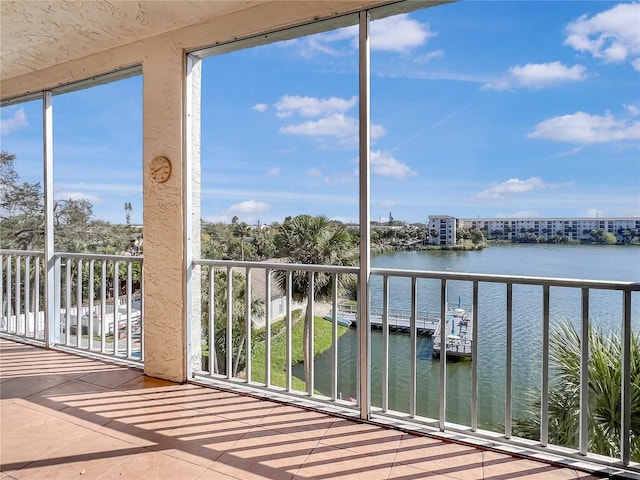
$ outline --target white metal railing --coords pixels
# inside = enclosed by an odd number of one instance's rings
[[[43,305],[44,300],[42,275],[44,271],[43,265],[44,257],[43,252],[9,251],[0,251],[0,269],[2,273],[0,277],[0,331],[19,337],[28,338],[38,342],[44,342],[45,334],[45,315]]]
[[[369,294],[370,316],[381,315],[381,333],[371,321],[370,339],[377,334],[380,371],[375,373],[375,399],[368,416],[400,419],[444,431],[453,431],[516,442],[551,451],[566,453],[567,449],[556,449],[550,442],[550,390],[555,381],[550,366],[550,332],[559,316],[565,316],[567,312],[557,312],[557,299],[573,293],[577,300],[574,319],[580,336],[580,393],[577,443],[572,450],[578,456],[592,455],[589,449],[589,334],[594,315],[600,318],[599,293],[606,292],[616,296],[615,307],[606,315],[609,326],[621,334],[620,412],[617,419],[620,429],[618,465],[630,466],[631,412],[638,407],[631,404],[631,359],[632,312],[634,325],[638,323],[640,283],[423,271],[412,271],[372,268]],[[342,312],[358,314],[345,308],[339,285],[344,275],[358,275],[358,268],[274,263],[196,260],[202,296],[202,315],[197,318],[206,339],[204,360],[192,370],[199,380],[215,379],[301,396],[324,402],[335,402],[344,407],[359,408],[358,387],[349,402],[342,398],[338,378],[342,373],[339,354],[338,326]],[[292,279],[306,276],[306,295],[311,303],[311,331],[315,331],[313,315],[324,302],[314,301],[310,294],[319,275],[329,275],[331,284],[330,295],[323,301],[330,304],[331,347],[323,356],[329,355],[330,373],[313,368],[317,358],[310,356],[305,375],[303,365],[292,365],[292,349],[302,347],[291,339],[294,328]],[[465,311],[471,325],[470,332],[457,343],[450,340],[453,323],[441,321],[435,336],[448,340],[439,345],[439,359],[433,359],[431,366],[438,370],[430,380],[437,396],[425,410],[426,399],[422,397],[425,346],[435,344],[421,335],[418,319],[434,317],[420,312],[439,311],[439,319],[451,317],[456,298],[465,298]],[[523,326],[539,331],[539,336],[525,343],[537,344],[524,360],[535,365],[538,373],[527,379],[527,389],[538,392],[537,435],[526,441],[514,435],[514,422],[521,419],[522,412],[514,412],[514,398],[522,402],[523,392],[515,371],[520,368],[521,351],[513,346],[523,344]],[[501,392],[501,420],[486,428],[479,383],[486,371],[478,369],[481,363],[490,370],[500,371],[502,379],[491,387]],[[403,391],[404,408],[394,408],[392,399],[398,395],[393,386],[398,372],[390,370],[391,341],[399,335],[407,339],[408,379]],[[269,303],[275,291],[283,296],[286,304],[282,322],[276,323],[267,307],[264,323],[272,328],[257,329],[254,321],[237,321],[257,298]],[[460,387],[449,393],[449,385],[458,370],[469,369],[468,398],[462,402],[465,414],[453,419],[448,408]],[[404,334],[393,333],[391,317],[399,317],[402,309],[408,325]],[[500,330],[500,347],[495,352],[486,346],[490,328]],[[275,335],[285,341],[285,360],[277,359],[272,355]],[[447,361],[460,354],[461,345],[471,350],[471,361],[461,365]],[[318,374],[331,378],[320,390]],[[494,301],[494,314],[487,315],[488,300]],[[370,361],[356,352],[358,365]],[[272,376],[281,369],[285,374],[276,380]],[[240,272],[241,279],[233,280],[233,271]],[[220,278],[210,275],[211,271],[223,272]],[[310,336],[310,350],[314,348],[314,336]],[[353,373],[358,383],[362,381],[358,373]],[[447,300],[454,294],[453,307]],[[242,335],[236,335],[234,329],[242,329]]]
[[[136,363],[143,363],[142,270],[142,257],[67,253],[55,253],[53,257],[54,296],[49,299],[45,294],[45,269],[43,252],[0,250],[0,304],[2,308],[0,318],[0,332],[20,338],[28,338],[39,343],[54,345],[127,360]],[[53,309],[47,310],[45,302],[53,302]],[[47,318],[46,311],[53,311],[53,318]]]

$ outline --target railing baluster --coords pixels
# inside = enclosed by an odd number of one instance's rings
[[[333,311],[332,320],[332,351],[332,366],[331,389],[331,396],[334,402],[338,399],[338,274],[334,273],[332,276],[332,313]]]
[[[4,287],[5,289],[4,280],[5,273],[4,270],[4,255],[0,254],[0,331],[4,331],[7,330],[8,324],[8,316],[6,316],[4,305]]]
[[[13,333],[12,310],[12,291],[13,287],[12,280],[12,257],[7,255],[6,266],[6,275],[7,279],[6,292],[7,323],[7,330],[9,333]]]
[[[540,440],[541,446],[546,447],[548,444],[549,424],[548,420],[549,408],[549,345],[550,323],[550,289],[548,285],[543,285],[543,309],[542,344],[541,389],[541,404],[540,423],[541,427],[540,436]]]
[[[388,322],[389,308],[389,277],[385,275],[383,278],[383,291],[382,332],[382,411],[387,412],[389,408],[389,326]]]
[[[21,256],[16,256],[15,263],[15,290],[14,294],[15,308],[15,332],[18,336],[20,333],[21,301]]]
[[[315,379],[314,364],[314,354],[315,350],[314,341],[314,335],[315,331],[314,326],[314,296],[315,290],[314,279],[314,273],[311,269],[308,273],[309,277],[308,305],[309,313],[309,317],[307,320],[309,323],[308,330],[309,334],[308,341],[308,355],[309,365],[304,367],[308,368],[309,374],[309,381],[307,387],[307,393],[311,396],[313,396]]]
[[[232,333],[233,311],[233,272],[232,267],[227,267],[227,303],[226,336],[226,375],[227,379],[232,379],[232,358],[233,352]]]
[[[117,356],[119,352],[119,301],[120,284],[119,267],[120,262],[116,259],[113,263],[114,272],[113,287],[113,303],[114,307],[113,318],[113,355]]]
[[[472,340],[471,351],[472,373],[471,407],[471,429],[475,432],[478,428],[478,332],[479,328],[478,321],[478,311],[479,307],[478,303],[479,293],[479,285],[478,281],[473,281],[472,302]]]
[[[265,314],[265,370],[265,384],[267,387],[271,385],[271,311],[270,307],[271,289],[271,270],[267,268],[265,272],[265,301],[266,305]]]
[[[100,352],[105,354],[106,346],[106,331],[108,327],[106,321],[106,304],[107,302],[106,279],[107,261],[102,259],[101,266],[101,277],[100,300]]]
[[[507,292],[506,307],[507,311],[506,322],[506,350],[505,355],[506,359],[505,380],[505,438],[510,439],[512,435],[512,361],[513,327],[513,283],[507,283]]]
[[[631,412],[631,320],[632,315],[631,304],[632,297],[630,289],[623,292],[623,314],[622,337],[622,356],[621,363],[622,367],[621,380],[621,437],[620,442],[621,460],[624,466],[628,466],[630,461]]]
[[[252,372],[252,293],[252,271],[250,267],[246,267],[246,285],[245,290],[246,292],[245,297],[246,303],[245,307],[246,315],[245,321],[246,359],[245,366],[246,374],[246,382],[250,384]],[[270,302],[267,302],[265,306],[265,312],[270,309]]]
[[[94,280],[95,260],[91,259],[89,262],[88,277],[88,347],[89,351],[93,350],[94,346],[94,301],[95,293]]]
[[[446,325],[447,303],[447,279],[441,279],[440,292],[440,335],[441,339],[440,344],[440,380],[439,403],[439,430],[444,432],[446,423],[446,389],[447,383],[446,379],[447,373],[447,338]]]
[[[588,409],[589,353],[589,288],[582,288],[582,300],[581,339],[581,356],[580,379],[580,402],[579,425],[579,453],[586,456],[588,452],[588,422],[589,420]]]
[[[65,264],[65,330],[66,334],[65,345],[71,345],[71,290],[72,285],[71,278],[71,258],[67,257]]]
[[[83,268],[83,264],[82,259],[77,259],[76,264],[77,271],[76,274],[76,347],[81,347],[82,329],[82,298],[83,282],[82,278]]]
[[[411,302],[410,325],[410,373],[409,396],[409,415],[412,419],[416,416],[417,376],[417,328],[416,324],[417,310],[417,279],[413,276],[411,279]]]
[[[217,354],[215,344],[215,289],[214,285],[215,273],[215,266],[209,266],[209,277],[208,281],[209,291],[209,298],[208,313],[209,319],[208,323],[209,335],[209,343],[208,347],[209,351],[209,374],[212,375],[218,373],[217,368]]]
[[[127,358],[132,358],[132,264],[131,260],[126,262],[127,267],[126,290],[127,301],[126,308],[126,334],[127,338],[126,343],[126,354]],[[197,348],[200,348],[200,345],[197,345]]]
[[[31,315],[30,294],[31,283],[30,280],[31,259],[31,255],[27,255],[25,259],[25,275],[24,298],[24,308],[25,322],[24,320],[25,330],[24,334],[26,337],[30,336]]]
[[[292,392],[292,383],[291,379],[292,375],[292,271],[286,271],[287,278],[286,283],[286,388],[287,392]]]
[[[39,327],[40,319],[40,284],[41,260],[40,256],[35,256],[36,259],[34,267],[34,297],[33,301],[34,309],[33,307],[34,321],[34,333],[33,338],[40,339],[44,339],[44,330],[42,338],[39,337],[38,332],[40,331]],[[2,290],[0,285],[0,292]],[[0,302],[1,305],[1,299]]]

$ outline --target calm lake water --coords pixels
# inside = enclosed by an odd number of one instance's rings
[[[640,247],[575,245],[527,245],[510,244],[492,246],[480,251],[406,251],[378,256],[372,259],[372,267],[403,269],[538,276],[583,279],[633,281],[640,282]],[[484,427],[499,430],[499,425],[504,424],[506,287],[484,283],[479,287],[478,354],[479,382],[479,424]],[[542,288],[516,285],[513,289],[513,417],[521,417],[526,408],[531,389],[540,385],[542,314]],[[389,386],[389,403],[392,410],[408,413],[409,403],[408,387],[409,383],[410,347],[408,334],[392,333],[390,337]],[[439,376],[439,360],[432,358],[432,339],[421,335],[418,339],[418,376],[417,415],[438,418]],[[447,421],[470,425],[471,361],[449,362],[447,370]],[[357,332],[352,328],[338,343],[339,370],[338,381],[342,398],[355,397],[357,381]],[[617,292],[594,291],[591,295],[590,311],[593,324],[598,325],[607,331],[621,331],[622,296]],[[550,295],[552,324],[564,320],[579,324],[581,312],[581,295],[578,289],[552,288]],[[372,405],[381,406],[381,332],[375,329],[372,333]],[[418,311],[439,312],[439,281],[418,280]],[[403,279],[390,279],[390,308],[410,308],[410,281]],[[331,390],[331,351],[316,357],[316,388],[329,396]],[[467,282],[448,282],[448,302],[468,308],[472,298],[472,284]],[[372,277],[371,304],[381,305],[382,278]],[[632,329],[640,332],[640,295],[633,295]],[[303,378],[302,371],[294,367],[294,374]]]

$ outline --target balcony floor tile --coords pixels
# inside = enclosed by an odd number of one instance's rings
[[[596,478],[584,472],[376,426],[236,393],[190,384],[180,385],[144,376],[141,371],[57,351],[47,350],[0,338],[0,479],[22,479],[79,478],[88,479],[249,480],[253,479],[314,480],[344,479],[461,480],[481,479],[502,480]]]

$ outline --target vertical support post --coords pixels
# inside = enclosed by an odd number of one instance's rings
[[[549,346],[550,324],[550,288],[546,284],[543,288],[543,305],[542,346],[541,387],[541,412],[540,423],[541,427],[540,436],[540,444],[545,448],[548,444],[548,439],[549,427],[548,423],[549,401]]]
[[[52,347],[58,340],[60,334],[59,309],[56,310],[56,272],[60,270],[54,256],[54,228],[53,217],[54,202],[53,179],[53,115],[52,92],[43,92],[43,136],[44,194],[44,262],[46,269],[44,280],[45,336],[45,342],[48,347]]]
[[[185,109],[184,128],[184,141],[182,186],[183,196],[184,214],[183,218],[185,239],[184,244],[185,273],[186,277],[184,284],[185,312],[185,375],[187,379],[194,377],[194,369],[200,370],[202,362],[201,304],[202,286],[201,266],[194,264],[193,260],[200,257],[200,136],[200,101],[201,79],[201,63],[199,59],[187,54],[185,69],[184,105]]]
[[[588,423],[589,419],[588,410],[589,354],[589,288],[582,288],[582,305],[581,336],[581,355],[580,378],[580,402],[579,425],[579,453],[586,456],[588,452]]]
[[[358,305],[359,318],[357,323],[359,336],[359,395],[360,419],[369,420],[371,400],[371,367],[369,301],[369,289],[371,264],[370,257],[370,54],[369,11],[361,11],[359,18],[359,212],[360,246],[359,251],[360,269]]]

